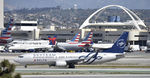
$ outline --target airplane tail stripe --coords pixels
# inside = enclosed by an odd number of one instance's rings
[[[12,40],[11,35],[11,31],[13,24],[13,19],[10,19],[9,23],[8,24],[4,30],[2,30],[0,39],[5,40],[7,42],[8,40],[8,42]]]
[[[77,33],[73,38],[71,41],[71,42],[75,42],[73,41],[78,42],[79,42],[80,34],[81,33]]]

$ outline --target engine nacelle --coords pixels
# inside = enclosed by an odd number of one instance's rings
[[[56,61],[56,66],[66,66],[67,65],[66,61]]]

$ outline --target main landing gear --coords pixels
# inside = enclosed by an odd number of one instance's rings
[[[26,65],[23,67],[27,68],[27,65]]]
[[[71,63],[67,66],[70,66],[67,68],[75,68],[75,64],[73,63]]]

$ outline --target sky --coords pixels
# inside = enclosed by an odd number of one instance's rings
[[[89,8],[93,9],[97,8],[101,8],[107,5],[120,5],[126,7],[130,9],[150,9],[150,0],[4,0],[4,5],[5,9],[11,10],[14,9],[29,8],[37,8],[50,7],[61,6],[63,8],[73,8],[73,5],[76,4],[77,4],[77,8],[87,9]]]

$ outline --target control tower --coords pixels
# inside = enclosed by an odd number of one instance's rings
[[[4,0],[0,0],[0,29],[3,28],[4,28],[4,17],[3,19],[4,15]]]

